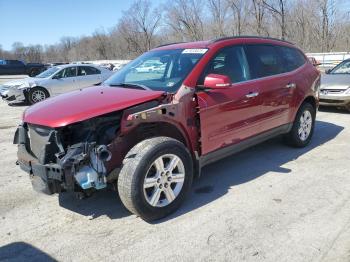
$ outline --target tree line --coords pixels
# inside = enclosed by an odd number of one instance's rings
[[[32,45],[26,46],[19,42],[13,43],[11,51],[5,51],[0,47],[0,58],[11,59],[18,59],[30,62],[64,62],[105,59],[131,59],[142,53],[151,49],[156,46],[167,43],[204,40],[228,36],[251,35],[274,37],[291,41],[301,48],[306,52],[350,51],[350,10],[344,11],[338,0],[170,0],[162,5],[154,6],[150,0],[135,0],[128,10],[124,11],[122,16],[113,28],[107,31],[103,29],[97,29],[91,36],[75,37],[62,37],[58,43],[50,45]]]

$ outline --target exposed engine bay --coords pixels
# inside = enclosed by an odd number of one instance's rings
[[[114,112],[60,128],[49,128],[25,123],[19,126],[16,132],[14,143],[19,145],[19,149],[18,153],[21,157],[18,163],[22,169],[33,175],[31,177],[33,187],[38,191],[50,194],[57,193],[64,191],[73,191],[78,192],[86,190],[97,190],[107,187],[107,177],[110,171],[106,163],[111,160],[112,154],[109,148],[111,143],[115,137],[120,128],[120,121],[122,112]]]

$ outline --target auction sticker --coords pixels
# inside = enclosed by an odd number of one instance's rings
[[[184,54],[203,54],[207,52],[209,50],[207,49],[185,49],[181,52]]]

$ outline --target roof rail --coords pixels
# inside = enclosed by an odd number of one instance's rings
[[[176,44],[187,43],[185,42],[174,42],[172,43],[168,43],[157,46],[155,48],[163,47],[166,46]]]
[[[224,37],[211,40],[210,43],[215,43],[221,41],[233,39],[246,38],[257,38],[262,39],[273,40],[288,43],[294,45],[294,43],[284,40],[276,38],[268,37],[259,36],[245,35],[239,35],[241,36],[236,36]]]

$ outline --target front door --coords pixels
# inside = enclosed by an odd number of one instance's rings
[[[218,89],[198,92],[197,96],[199,108],[201,131],[201,150],[203,155],[239,142],[259,133],[259,118],[261,107],[261,100],[259,94],[260,90],[254,81],[250,81],[250,72],[243,46],[232,46],[226,47],[219,51],[215,57],[209,63],[198,83],[199,85],[203,84],[204,77],[209,74],[219,74],[229,76],[232,82],[232,86],[225,89]]]
[[[64,93],[75,90],[79,88],[76,81],[77,79],[77,69],[76,65],[71,67],[67,67],[58,72],[53,78],[48,85],[48,86],[50,90],[53,95],[56,95]]]

